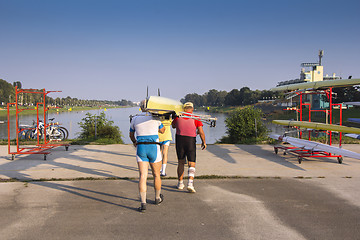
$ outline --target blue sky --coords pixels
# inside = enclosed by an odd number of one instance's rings
[[[245,86],[260,90],[272,88],[280,81],[299,78],[301,62],[316,62],[319,48],[324,50],[323,66],[326,74],[336,73],[344,78],[351,75],[355,78],[360,78],[360,17],[359,13],[360,1],[327,1],[323,0],[285,1],[183,0],[133,0],[129,1],[91,0],[0,0],[0,78],[10,82],[21,81],[24,88],[42,88],[63,91],[49,96],[56,97],[64,97],[69,96],[84,99],[100,99],[117,100],[124,99],[138,101],[146,96],[146,86],[149,86],[150,95],[155,95],[159,87],[163,96],[179,100],[188,93],[202,94],[212,89],[229,91],[233,89],[239,89]]]

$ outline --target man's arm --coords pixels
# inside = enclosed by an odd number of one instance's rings
[[[171,122],[172,128],[176,128],[176,126],[177,116],[174,120],[173,118],[172,124]]]
[[[131,132],[130,130],[129,135],[129,136],[131,140],[132,141],[134,146],[136,147],[136,143],[137,143],[135,136],[135,132]]]
[[[206,144],[205,138],[205,134],[203,130],[203,128],[204,127],[200,126],[197,128],[198,132],[198,133],[202,142],[201,146],[203,151],[205,148],[206,150],[207,145]]]
[[[165,132],[165,127],[163,126],[162,128],[157,131],[162,134]]]

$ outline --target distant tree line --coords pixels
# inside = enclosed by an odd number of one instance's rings
[[[62,107],[65,106],[91,106],[89,107],[96,106],[108,105],[117,106],[132,106],[135,104],[131,101],[123,99],[117,101],[99,100],[87,100],[75,98],[68,96],[65,98],[53,98],[49,96],[46,96],[46,104],[51,105]],[[11,84],[4,80],[0,78],[0,105],[6,105],[7,103],[11,103],[15,102],[15,86],[22,89],[22,84],[18,81]],[[42,102],[42,94],[28,93],[21,93],[18,97],[18,101],[20,105],[34,105],[39,102]],[[42,89],[32,89],[35,91],[42,91]]]
[[[181,100],[182,104],[189,101],[192,102],[197,106],[243,106],[250,105],[256,103],[260,100],[275,100],[283,97],[283,93],[268,91],[270,90],[252,90],[248,87],[244,87],[240,89],[234,89],[229,92],[225,91],[220,91],[212,89],[202,95],[195,93],[188,94],[183,98]],[[352,86],[351,87],[333,88],[333,92],[335,93],[333,97],[334,102],[339,103],[343,102],[360,101],[360,87]]]
[[[184,103],[189,101],[192,102],[197,106],[243,106],[253,104],[258,102],[258,100],[274,100],[282,96],[279,93],[266,90],[256,90],[254,91],[247,87],[244,87],[239,90],[238,89],[234,89],[229,92],[225,91],[220,91],[213,89],[210,90],[204,94],[200,95],[196,93],[188,94],[180,101]]]
[[[356,102],[360,101],[360,87],[358,86],[354,87],[353,85],[352,87],[334,88],[333,89],[333,93],[335,93],[334,100],[335,103],[350,102]]]

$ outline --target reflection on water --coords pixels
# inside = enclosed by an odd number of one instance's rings
[[[69,139],[77,138],[81,130],[78,123],[84,118],[86,113],[97,114],[105,110],[101,110],[79,111],[65,112],[57,114],[58,113],[52,113],[48,115],[48,118],[55,118],[55,122],[61,123],[69,132]],[[123,135],[123,139],[126,144],[130,144],[131,142],[128,136],[129,128],[129,116],[140,113],[138,107],[131,108],[122,108],[108,109],[105,111],[106,117],[110,120],[114,121],[114,125],[119,126],[120,129]],[[221,139],[226,133],[225,120],[227,116],[226,114],[218,113],[211,113],[211,116],[218,118],[215,128],[210,128],[208,124],[204,124],[204,130],[207,144],[212,144]],[[36,115],[29,116],[29,115],[19,116],[19,125],[32,125],[33,121],[36,120]],[[7,139],[7,117],[0,117],[0,121],[5,121],[5,123],[0,125],[0,139]],[[283,126],[267,123],[267,127],[272,133],[283,134],[284,130]],[[15,138],[15,117],[11,117],[11,138]],[[197,114],[208,114],[210,113],[198,111]],[[173,128],[172,131],[173,139],[175,139],[175,131]],[[201,142],[200,138],[197,136],[197,143]]]

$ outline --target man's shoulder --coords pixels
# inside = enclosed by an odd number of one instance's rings
[[[204,126],[203,125],[203,123],[199,120],[195,119],[195,123],[196,127]]]
[[[138,114],[133,117],[132,121],[135,123],[137,123],[151,120],[154,118],[150,115],[146,115],[148,114],[140,113],[142,114]]]

